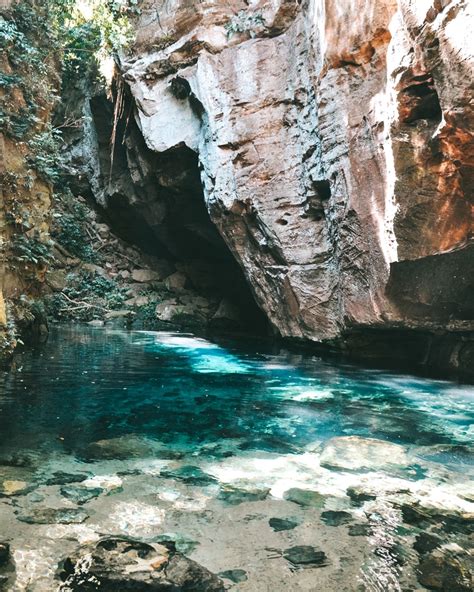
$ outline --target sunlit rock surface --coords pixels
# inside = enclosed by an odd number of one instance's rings
[[[437,2],[408,0],[358,1],[195,2],[146,0],[137,23],[137,42],[130,56],[123,59],[122,72],[136,106],[135,117],[148,149],[162,155],[196,153],[207,207],[213,221],[243,269],[257,301],[280,334],[317,341],[346,341],[346,347],[357,354],[383,355],[382,338],[366,329],[392,329],[390,341],[405,343],[396,353],[439,366],[468,368],[472,357],[473,282],[472,211],[474,141],[472,135],[474,116],[470,102],[474,60],[470,32],[474,26],[473,4],[459,0]],[[249,31],[228,33],[240,9],[250,18]],[[431,331],[451,330],[451,337],[432,337]],[[396,330],[423,329],[409,338]]]

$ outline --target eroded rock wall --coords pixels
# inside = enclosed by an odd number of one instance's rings
[[[136,120],[149,149],[159,154],[183,145],[197,153],[207,207],[213,220],[245,272],[259,304],[281,335],[330,342],[358,327],[385,328],[391,327],[472,329],[473,256],[472,251],[473,135],[472,87],[474,56],[468,33],[474,26],[473,4],[462,0],[374,0],[207,2],[149,0],[142,3],[135,51],[123,61],[122,72],[136,103]]]

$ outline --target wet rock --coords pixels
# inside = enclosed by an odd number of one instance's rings
[[[217,483],[216,478],[205,472],[199,467],[191,465],[187,465],[174,469],[167,468],[160,471],[160,476],[167,478],[175,479],[191,485],[205,486]]]
[[[49,508],[37,508],[25,513],[18,514],[18,520],[29,524],[80,524],[89,518],[89,515],[83,509],[69,508],[61,508],[57,509]]]
[[[78,485],[66,485],[61,487],[60,491],[63,496],[75,503],[79,505],[82,505],[99,496],[104,492],[104,488],[94,488],[86,487]]]
[[[34,486],[24,481],[18,480],[4,480],[0,486],[0,497],[3,496],[8,497],[25,494],[32,490]]]
[[[442,545],[443,541],[439,536],[430,533],[422,532],[416,536],[415,542],[412,547],[421,555],[428,553],[432,551]]]
[[[299,523],[295,520],[282,518],[270,518],[269,523],[270,527],[276,532],[291,530],[297,527]]]
[[[59,588],[65,592],[89,592],[98,590],[102,592],[135,591],[177,591],[181,590],[189,592],[224,592],[225,588],[222,581],[204,567],[177,552],[173,543],[151,544],[124,537],[107,537],[93,544],[80,547],[76,553],[65,560],[58,570],[58,576],[64,584]]]
[[[9,561],[10,557],[10,547],[8,543],[0,542],[0,567],[4,566]]]
[[[372,501],[376,499],[376,495],[365,490],[363,488],[354,486],[355,487],[349,487],[346,491],[348,496],[355,505],[361,505],[367,501]]]
[[[123,460],[131,458],[145,458],[155,455],[156,448],[153,443],[143,438],[138,437],[134,435],[125,435],[116,438],[99,440],[90,444],[85,450],[82,456],[88,460],[99,460],[114,459]]]
[[[302,506],[312,506],[318,508],[323,508],[327,497],[315,491],[297,488],[291,488],[284,493],[284,499],[295,503]]]
[[[267,498],[270,491],[270,488],[255,488],[247,489],[230,486],[223,486],[218,495],[218,499],[223,501],[231,505],[237,505],[243,503],[261,501]]]
[[[338,526],[346,524],[354,520],[351,514],[347,512],[343,511],[337,511],[329,510],[322,512],[321,516],[321,520],[326,524],[330,526]]]
[[[409,462],[403,447],[399,445],[384,441],[370,438],[364,438],[357,436],[344,436],[330,439],[324,446],[321,454],[320,461],[321,465],[327,468],[358,471],[362,469],[369,470],[374,470],[396,466],[407,466]]]
[[[289,562],[296,566],[300,566],[323,567],[328,565],[329,563],[328,559],[325,553],[315,547],[307,545],[301,545],[288,548],[284,551],[283,556]]]
[[[368,524],[354,524],[349,526],[348,530],[348,534],[351,536],[368,536],[371,534],[372,530],[370,525]]]
[[[231,581],[234,583],[240,583],[248,580],[246,570],[238,569],[228,570],[220,572],[218,575],[223,578]]]
[[[161,543],[173,543],[177,551],[185,555],[192,553],[198,546],[199,542],[178,533],[163,533],[152,539],[152,542]]]
[[[422,585],[431,590],[436,590],[444,592],[472,592],[472,568],[472,558],[470,559],[466,556],[459,557],[449,553],[442,553],[438,551],[426,556],[421,562],[418,569],[418,580]],[[471,565],[467,565],[469,560]]]
[[[45,482],[46,485],[63,485],[72,483],[81,482],[87,479],[92,474],[76,473],[71,473],[60,471],[58,471],[53,473],[51,477],[47,478]]]

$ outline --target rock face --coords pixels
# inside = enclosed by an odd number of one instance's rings
[[[225,588],[221,580],[202,566],[178,553],[171,542],[160,544],[149,544],[130,539],[117,537],[108,537],[94,544],[81,547],[76,556],[65,560],[63,566],[59,571],[59,576],[64,583],[60,589],[66,591],[90,591],[97,590],[115,592],[119,590],[158,591],[172,590],[194,592],[223,592]]]
[[[371,329],[391,329],[395,341],[401,328],[416,330],[411,353],[421,359],[431,341],[433,364],[442,358],[446,365],[466,366],[474,351],[471,334],[474,311],[472,295],[474,262],[472,205],[474,158],[473,113],[468,100],[472,92],[473,51],[468,32],[474,24],[473,6],[461,0],[391,0],[360,2],[308,0],[201,2],[148,0],[142,3],[135,48],[122,64],[122,73],[136,106],[135,118],[149,152],[182,162],[195,155],[207,208],[214,223],[243,270],[258,302],[279,334],[319,342],[345,342],[350,349],[378,349],[366,339],[351,341],[350,336]],[[430,334],[441,329],[453,331],[454,339],[440,340]]]

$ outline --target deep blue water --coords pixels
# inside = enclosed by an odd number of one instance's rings
[[[210,342],[184,335],[82,328],[55,328],[47,344],[25,353],[17,360],[16,370],[0,375],[0,449],[40,451],[62,450],[83,459],[88,443],[132,433],[156,440],[175,448],[189,449],[203,444],[233,439],[240,450],[262,450],[283,453],[299,451],[311,443],[342,435],[368,436],[403,444],[421,446],[450,445],[449,461],[468,463],[467,447],[472,441],[474,388],[468,386],[328,362],[313,356],[296,354],[283,350],[276,354],[261,354],[255,345],[224,348]]]

